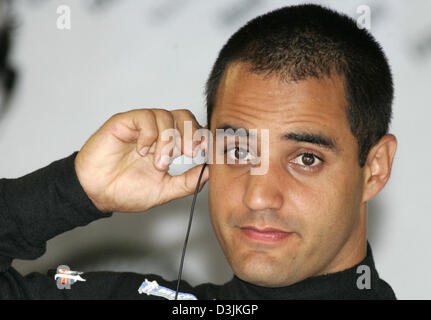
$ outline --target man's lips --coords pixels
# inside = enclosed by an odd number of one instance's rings
[[[274,228],[265,228],[261,229],[251,226],[244,226],[246,227],[241,227],[239,228],[244,235],[249,238],[254,240],[266,242],[277,242],[285,239],[294,233],[292,232],[287,232]]]

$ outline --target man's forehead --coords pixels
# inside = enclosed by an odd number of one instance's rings
[[[297,81],[282,81],[277,74],[260,74],[250,71],[250,65],[242,63],[236,63],[229,67],[224,74],[220,83],[217,94],[215,104],[220,109],[245,106],[262,107],[264,111],[271,112],[277,111],[277,107],[284,106],[283,110],[299,103],[304,102],[306,106],[320,105],[329,109],[333,109],[338,106],[343,110],[346,105],[346,101],[344,91],[344,82],[342,78],[336,74],[319,78],[309,77],[303,80]]]
[[[214,112],[216,116],[227,117],[244,114],[264,120],[266,114],[285,118],[296,113],[302,113],[308,116],[315,114],[325,117],[325,115],[338,118],[345,115],[346,105],[343,82],[341,78],[335,75],[333,77],[311,78],[294,82],[284,82],[276,75],[267,75],[250,72],[250,66],[242,63],[236,63],[228,68],[221,81],[216,98]]]
[[[236,63],[230,66],[229,66],[223,76],[218,89],[216,104],[226,105],[226,102],[233,104],[245,104],[251,101],[256,103],[262,100],[262,101],[270,99],[275,100],[280,100],[280,104],[289,97],[288,91],[292,89],[285,85],[287,84],[281,82],[277,76],[271,76],[250,72],[251,65],[242,63]]]

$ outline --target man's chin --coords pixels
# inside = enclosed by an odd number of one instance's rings
[[[287,281],[286,279],[274,278],[274,274],[267,277],[266,276],[261,274],[241,273],[235,273],[236,276],[240,279],[246,282],[257,286],[264,287],[274,288],[287,286],[294,283],[294,282]]]
[[[289,266],[282,266],[270,261],[255,261],[259,259],[249,259],[249,261],[242,261],[241,265],[238,265],[233,268],[235,275],[240,279],[251,284],[264,287],[281,287],[290,285],[298,281],[295,276],[294,272],[289,272]]]

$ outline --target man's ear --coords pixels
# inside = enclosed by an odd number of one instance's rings
[[[378,194],[383,189],[389,178],[391,173],[392,165],[397,146],[397,141],[395,136],[391,134],[387,134],[381,138],[377,144],[371,149],[368,155],[364,170],[364,189],[362,202],[368,201]]]

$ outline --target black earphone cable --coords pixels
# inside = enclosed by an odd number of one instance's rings
[[[175,296],[175,300],[177,300],[178,296],[182,273],[186,249],[190,232],[192,223],[194,208],[202,176],[207,163],[204,163],[201,171],[199,177],[194,194],[190,213],[187,231],[183,247],[181,259],[178,276],[176,291]]]

